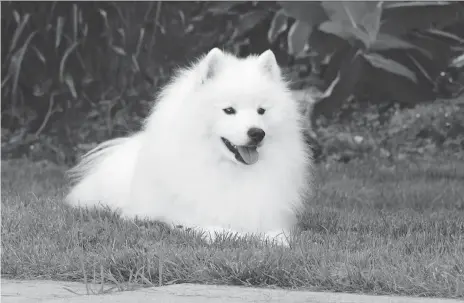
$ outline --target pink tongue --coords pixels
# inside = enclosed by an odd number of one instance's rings
[[[250,147],[238,146],[237,149],[239,153],[245,162],[246,163],[249,165],[256,163],[258,161],[259,155],[255,147]]]

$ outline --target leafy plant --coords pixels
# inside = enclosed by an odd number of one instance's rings
[[[28,107],[35,111],[40,120],[32,128],[39,133],[48,123],[50,117],[68,109],[94,105],[87,93],[93,87],[103,85],[120,88],[120,94],[131,88],[135,77],[140,77],[144,70],[140,68],[140,62],[146,54],[150,55],[153,47],[149,48],[150,42],[157,30],[156,26],[150,30],[146,25],[136,19],[142,12],[147,16],[160,8],[154,3],[131,8],[111,3],[71,3],[50,2],[41,4],[31,3],[2,3],[2,42],[2,95],[10,111],[6,112],[2,107],[2,115],[14,124],[29,124],[28,118],[19,111]]]
[[[275,13],[268,32],[268,41],[273,42],[283,33],[287,33],[288,51],[292,56],[299,58],[309,57],[312,61],[328,61],[326,73],[322,76],[330,83],[338,81],[331,95],[315,104],[315,110],[324,113],[330,113],[340,106],[347,97],[355,93],[355,88],[361,84],[367,85],[391,95],[396,100],[405,103],[413,103],[433,98],[433,93],[428,94],[433,88],[435,79],[455,53],[463,53],[464,39],[445,30],[446,26],[463,21],[464,13],[463,6],[457,2],[433,1],[428,2],[416,1],[395,1],[391,2],[375,1],[314,1],[310,2],[279,2],[281,9]],[[293,23],[288,29],[288,19],[295,19]]]

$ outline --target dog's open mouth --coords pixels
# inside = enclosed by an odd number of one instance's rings
[[[258,146],[254,145],[249,145],[237,146],[233,144],[228,140],[222,137],[221,138],[222,140],[229,151],[234,154],[236,159],[240,162],[247,165],[251,165],[257,162],[259,157],[259,155],[257,149]]]

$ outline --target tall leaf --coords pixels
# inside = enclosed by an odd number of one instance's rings
[[[389,34],[379,34],[377,38],[371,46],[370,50],[377,51],[387,50],[394,49],[416,49],[420,51],[430,59],[432,59],[433,55],[425,49],[419,47],[407,41]]]
[[[73,4],[73,16],[72,20],[73,24],[73,41],[75,42],[77,41],[78,29],[78,8],[76,4]]]
[[[416,2],[408,3],[408,6],[400,5],[389,5],[385,4],[382,17],[380,32],[396,35],[401,35],[411,31],[412,30],[429,29],[433,23],[435,28],[441,29],[446,26],[452,24],[458,20],[463,20],[464,16],[464,7],[458,2],[452,2],[448,4],[438,3],[435,1],[427,4],[422,2],[414,3]]]
[[[365,69],[360,79],[360,89],[365,92],[367,86],[369,92],[373,95],[372,102],[384,100],[386,96],[404,104],[417,104],[418,102],[422,102],[426,100],[432,100],[435,98],[431,90],[432,86],[427,83],[420,83],[417,85],[412,85],[409,79],[381,68],[375,67],[369,63],[365,65]]]
[[[384,7],[387,8],[412,7],[424,6],[439,5],[446,5],[450,4],[450,1],[389,1],[385,3]]]
[[[298,57],[305,49],[308,42],[308,39],[312,31],[313,27],[309,24],[303,21],[297,20],[292,26],[289,31],[288,38],[288,51],[290,54]]]
[[[464,38],[449,32],[437,29],[430,29],[426,31],[426,32],[434,36],[447,39],[447,40],[453,42],[451,43],[455,43],[464,44]]]
[[[341,38],[350,42],[354,39],[361,41],[364,45],[365,48],[368,48],[371,42],[368,34],[359,28],[350,27],[343,24],[339,22],[333,21],[326,21],[319,26],[319,30],[323,31],[323,32],[335,35]]]
[[[127,54],[125,50],[121,47],[113,45],[110,46],[113,51],[117,54],[121,56],[126,56]]]
[[[464,65],[464,53],[460,55],[452,60],[451,65],[458,68],[462,68]]]
[[[64,53],[62,58],[61,59],[59,69],[59,76],[60,82],[64,82],[64,70],[66,62],[68,57],[71,53],[79,44],[78,42],[74,42],[68,47]]]
[[[262,21],[268,16],[268,13],[264,11],[251,11],[241,15],[238,23],[235,29],[233,37],[234,38],[243,37],[241,36],[245,35]]]
[[[77,98],[77,94],[76,89],[74,83],[73,77],[68,73],[66,73],[66,75],[64,77],[64,81],[68,87],[68,88],[72,95],[75,100]]]
[[[408,54],[408,56],[414,64],[419,71],[421,72],[425,79],[426,78],[432,85],[434,82],[434,81],[429,73],[426,69],[417,59],[412,56]]]
[[[341,106],[353,92],[355,87],[359,80],[359,77],[363,74],[365,63],[359,56],[360,50],[356,48],[351,48],[348,50],[340,53],[340,65],[337,64],[337,71],[333,75],[331,79],[326,79],[327,83],[336,83],[333,87],[329,86],[332,90],[329,96],[314,105],[314,115],[316,116],[323,115],[327,117],[331,116],[333,113],[338,111]]]
[[[13,36],[10,46],[10,52],[14,50],[21,34],[23,31],[30,17],[30,15],[29,14],[25,14],[20,23],[16,29]],[[17,18],[19,18],[18,16]]]
[[[307,23],[312,25],[316,25],[330,19],[329,18],[321,4],[321,1],[303,1],[299,2],[287,1],[278,2],[288,16]]]
[[[453,54],[450,44],[442,39],[438,39],[430,34],[418,33],[417,32],[408,36],[408,42],[415,45],[420,49],[425,50],[430,54],[431,54],[432,60],[427,56],[427,58],[430,63],[422,62],[421,60],[421,64],[425,64],[428,68],[432,67],[432,69],[440,69],[448,63],[449,59]]]
[[[283,10],[279,10],[274,16],[269,29],[268,34],[268,39],[271,43],[275,41],[279,35],[280,34],[286,30],[288,26],[287,24],[288,20],[287,16]]]
[[[398,75],[405,77],[413,81],[413,82],[417,83],[417,78],[415,74],[410,70],[403,65],[393,60],[384,57],[379,54],[373,53],[363,54],[364,58],[373,66],[384,70],[392,73]]]
[[[332,21],[326,21],[319,26],[319,30],[320,30],[326,33],[332,34],[345,40],[351,40],[349,39],[353,37],[353,34],[349,27],[347,27],[342,24],[338,22]]]
[[[331,20],[339,23],[348,30],[349,27],[356,29],[351,32],[360,40],[364,43],[367,49],[376,38],[379,30],[382,11],[382,2],[376,1],[327,1],[323,3],[323,5],[327,12]]]
[[[55,44],[55,48],[58,48],[60,45],[63,34],[64,23],[65,21],[64,17],[60,16],[57,19],[56,31]]]
[[[210,5],[207,9],[207,11],[215,15],[224,15],[226,14],[236,6],[245,2],[246,1],[217,1],[219,2],[214,2],[210,4]]]
[[[382,5],[384,1],[381,1],[377,2],[368,2],[371,4],[377,4],[374,6],[370,6],[370,10],[366,13],[366,15],[362,17],[360,26],[361,25],[364,30],[366,31],[369,36],[371,43],[376,40],[379,32],[382,13],[383,9]]]
[[[324,1],[322,5],[326,11],[330,19],[334,21],[338,21],[347,24],[351,24],[352,27],[357,27],[365,22],[365,18],[368,14],[377,10],[378,1]]]
[[[17,101],[16,100],[16,97],[17,89],[19,78],[21,67],[23,60],[29,45],[32,39],[37,33],[37,31],[32,31],[34,32],[30,33],[23,45],[20,49],[18,49],[12,57],[10,62],[8,74],[11,74],[13,78],[12,90],[13,102]]]

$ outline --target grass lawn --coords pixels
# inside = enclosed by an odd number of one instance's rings
[[[153,285],[189,282],[197,283],[287,287],[337,291],[424,296],[464,297],[464,162],[446,160],[430,162],[401,162],[387,169],[377,160],[343,164],[321,165],[316,168],[316,194],[299,222],[304,231],[289,248],[279,247],[249,239],[221,239],[210,245],[192,232],[173,230],[154,222],[127,222],[108,211],[85,211],[73,210],[60,203],[66,186],[62,168],[42,163],[32,164],[22,160],[2,162],[1,173],[1,237],[2,244],[1,267],[2,277],[25,279],[83,280],[84,276],[116,282],[120,285]]]

